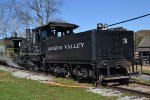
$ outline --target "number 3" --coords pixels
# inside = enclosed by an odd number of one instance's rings
[[[126,44],[127,44],[127,38],[123,38],[123,43]]]

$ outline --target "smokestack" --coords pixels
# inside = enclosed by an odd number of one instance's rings
[[[13,32],[12,37],[17,37],[17,33],[15,32]]]
[[[30,29],[26,29],[26,36],[28,42],[31,38],[31,30]]]

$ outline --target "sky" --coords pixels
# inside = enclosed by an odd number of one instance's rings
[[[76,31],[76,32],[87,31],[85,30],[95,29],[98,22],[99,23],[103,23],[103,24],[107,23],[108,25],[133,18],[138,17],[142,15],[149,14],[150,12],[150,0],[63,0],[64,2],[59,14],[59,17],[68,22],[76,24],[80,26]],[[137,31],[142,30],[150,30],[150,16],[147,16],[147,17],[129,22],[121,24],[111,27],[109,28],[119,27],[123,27],[129,30]]]

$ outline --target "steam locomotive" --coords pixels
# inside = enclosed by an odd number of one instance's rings
[[[76,33],[72,31],[80,26],[74,24],[68,23],[62,23],[50,22],[48,24],[31,30],[29,29],[26,30],[27,39],[22,42],[20,47],[21,51],[18,57],[16,57],[14,61],[18,64],[28,69],[37,71],[40,70],[57,75],[65,77],[69,77],[72,76],[79,80],[86,79],[91,79],[95,81],[93,82],[98,82],[114,80],[124,80],[128,81],[129,79],[128,69],[131,67],[132,60],[134,56],[134,45],[133,32],[131,31],[123,30],[103,29],[98,26],[97,29],[89,30],[84,32]]]

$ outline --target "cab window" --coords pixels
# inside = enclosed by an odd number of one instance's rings
[[[44,31],[40,34],[42,34],[42,41],[46,41],[47,39],[47,31]]]

